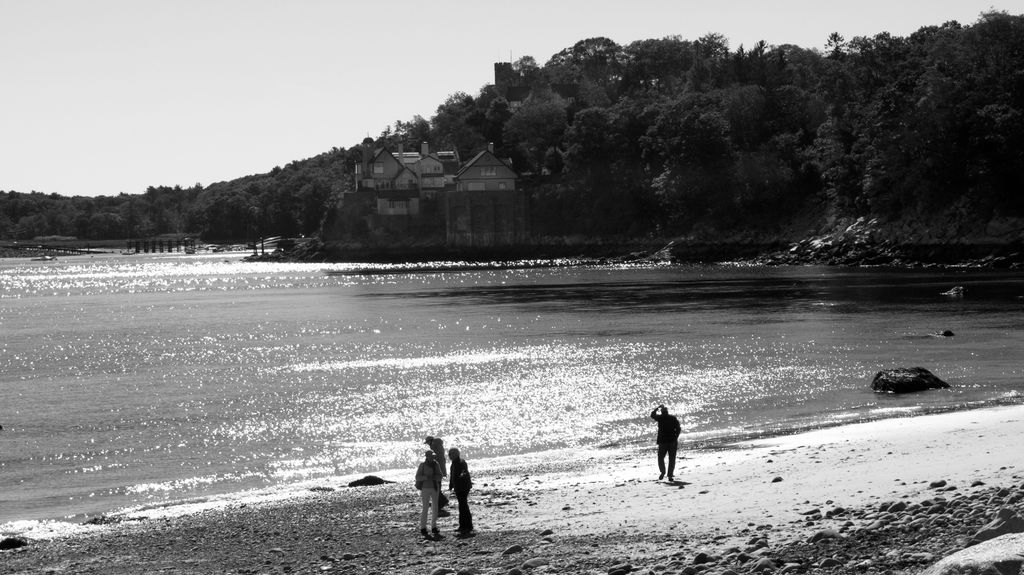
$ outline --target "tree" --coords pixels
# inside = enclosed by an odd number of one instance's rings
[[[469,157],[473,151],[482,148],[486,143],[480,132],[470,124],[471,119],[477,111],[474,98],[462,92],[458,92],[449,96],[447,100],[437,108],[437,112],[432,119],[431,142],[439,146],[457,150],[462,157]]]
[[[567,106],[564,100],[555,93],[543,93],[530,95],[523,105],[506,123],[505,131],[510,143],[516,144],[530,161],[533,169],[539,171],[548,150],[559,145],[567,124]]]

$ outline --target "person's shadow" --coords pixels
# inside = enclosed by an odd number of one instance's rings
[[[682,489],[687,485],[693,484],[690,482],[688,482],[677,479],[667,481],[663,482],[664,485],[670,487],[674,487],[678,489]]]

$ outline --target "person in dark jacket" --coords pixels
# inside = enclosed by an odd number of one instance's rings
[[[442,438],[433,436],[426,436],[424,443],[429,446],[434,453],[437,461],[442,469],[442,476],[446,476],[448,471],[445,458],[446,453],[443,440]],[[450,504],[448,499],[442,492],[439,496],[439,502],[440,516],[445,517],[449,516],[449,512],[445,508]]]
[[[449,487],[455,494],[458,501],[459,517],[459,526],[458,531],[463,535],[469,535],[473,530],[472,516],[468,504],[468,495],[472,485],[471,478],[466,461],[461,458],[460,451],[456,448],[449,448],[448,453],[451,463],[449,478]]]
[[[660,405],[651,412],[651,418],[657,421],[658,425],[657,441],[658,447],[658,464],[660,473],[659,480],[664,479],[666,474],[665,459],[666,453],[668,456],[668,464],[667,473],[669,481],[673,481],[675,463],[678,446],[678,437],[681,432],[680,424],[677,418],[669,413],[668,409],[664,405]]]

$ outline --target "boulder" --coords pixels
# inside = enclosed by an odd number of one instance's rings
[[[1008,534],[1013,533],[1020,533],[1024,532],[1024,519],[1011,508],[1003,508],[998,511],[996,516],[992,521],[981,528],[972,538],[970,544],[976,544]]]
[[[28,545],[29,544],[27,540],[19,537],[4,537],[0,542],[0,550],[8,550],[20,548]]]
[[[896,368],[879,371],[874,377],[872,384],[872,389],[877,392],[896,393],[895,394],[922,391],[930,389],[948,388],[951,386],[926,369],[919,367],[911,368]]]
[[[995,538],[957,552],[942,559],[924,571],[922,575],[958,575],[964,573],[983,573],[995,575],[1018,575],[1024,565],[1024,533],[1014,533]]]
[[[374,486],[389,483],[395,483],[392,481],[388,481],[376,476],[368,475],[363,478],[353,481],[348,484],[349,487]]]

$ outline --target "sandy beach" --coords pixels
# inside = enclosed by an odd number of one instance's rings
[[[234,504],[181,517],[148,516],[92,528],[89,534],[35,541],[0,554],[0,573],[427,573],[723,573],[756,571],[854,573],[917,573],[961,548],[1002,509],[1024,514],[1024,449],[1024,405],[862,423],[741,443],[723,450],[680,453],[675,482],[658,481],[653,440],[649,448],[542,453],[480,462],[466,454],[475,480],[470,500],[477,532],[471,538],[456,538],[457,513],[441,519],[442,538],[427,541],[417,533],[418,497],[412,485],[412,471],[383,473],[384,485],[349,488],[346,480],[320,485],[299,498],[261,503]]]

